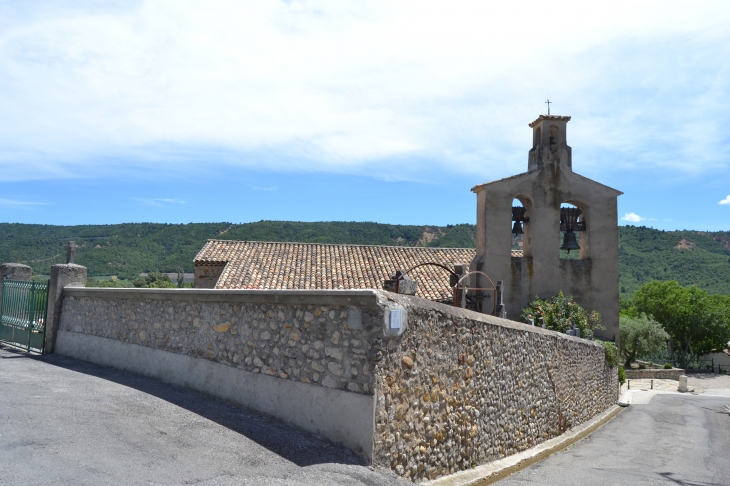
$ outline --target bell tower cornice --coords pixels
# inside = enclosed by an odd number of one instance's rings
[[[533,148],[529,151],[528,162],[528,172],[542,169],[548,165],[558,165],[567,171],[572,171],[572,154],[571,147],[567,145],[567,123],[571,120],[571,116],[549,115],[542,114],[529,125],[533,130]]]
[[[529,124],[530,128],[535,128],[540,122],[545,120],[567,122],[571,120],[571,116],[548,115],[540,115],[537,119]]]

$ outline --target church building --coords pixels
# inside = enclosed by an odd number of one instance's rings
[[[589,311],[595,310],[600,313],[605,330],[596,333],[599,337],[614,340],[618,337],[619,290],[617,197],[623,193],[573,172],[571,147],[567,143],[567,124],[570,120],[569,116],[541,115],[529,125],[532,130],[532,147],[529,152],[527,172],[476,186],[471,190],[477,194],[477,253],[470,267],[505,283],[503,298],[507,319],[520,320],[521,310],[537,296],[545,298],[555,295],[560,291],[575,298],[576,302]],[[514,234],[522,236],[522,255],[515,256],[512,250]]]
[[[520,322],[522,309],[536,297],[549,298],[562,291],[588,311],[599,311],[605,331],[595,333],[602,338],[616,341],[618,334],[619,295],[617,198],[621,192],[573,172],[571,147],[566,143],[568,116],[541,115],[532,124],[532,147],[529,152],[527,172],[472,187],[477,196],[476,251],[472,248],[389,247],[385,246],[210,240],[195,258],[195,287],[225,289],[352,289],[379,288],[398,271],[414,270],[407,275],[417,281],[416,296],[438,302],[452,304],[457,300],[447,267],[462,275],[467,268],[470,272],[459,284],[469,288],[467,307],[488,312],[499,308],[497,315]],[[501,300],[493,289],[496,282],[501,283]],[[441,267],[420,265],[436,262]],[[515,246],[515,236],[522,240]]]

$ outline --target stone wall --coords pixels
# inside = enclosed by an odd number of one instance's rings
[[[204,289],[214,289],[220,276],[225,268],[225,263],[196,263],[194,266],[194,287]]]
[[[618,392],[617,369],[606,365],[604,348],[597,343],[510,321],[398,295],[397,300],[409,309],[409,331],[384,347],[382,359],[377,366],[376,393],[376,427],[374,453],[376,465],[392,468],[397,474],[415,480],[434,478],[495,460],[529,448],[555,436],[591,418],[616,403]]]
[[[290,303],[234,301],[235,292],[217,291],[202,294],[198,291],[161,290],[141,291],[137,289],[117,290],[84,289],[79,291],[70,291],[64,301],[60,330],[87,334],[205,359],[257,373],[359,393],[372,394],[373,388],[372,364],[368,363],[368,352],[373,338],[377,342],[382,325],[382,309],[376,306],[364,309],[342,302],[326,305],[336,299],[318,299],[323,304],[316,304],[316,299],[296,304]],[[215,302],[201,297],[211,295],[220,297]]]
[[[673,369],[626,369],[625,374],[627,379],[666,379],[679,381],[679,376],[686,374],[684,369],[671,368]]]
[[[552,438],[600,413],[617,401],[617,371],[606,366],[603,348],[597,343],[413,297],[372,290],[348,291],[270,291],[150,289],[65,289],[59,332],[60,352],[110,366],[116,366],[206,391],[272,415],[346,445],[379,467],[391,468],[397,475],[414,480],[438,477],[513,454]],[[390,329],[388,315],[394,308],[404,311],[401,329]]]

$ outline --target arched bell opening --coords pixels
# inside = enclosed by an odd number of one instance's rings
[[[532,234],[530,223],[530,215],[532,208],[531,200],[527,196],[519,195],[513,199],[512,206],[512,244],[511,249],[514,255],[517,252],[522,253],[522,256],[531,256]]]
[[[561,203],[560,210],[560,245],[559,250],[561,259],[583,259],[588,258],[588,251],[586,233],[586,213],[580,205],[575,204],[575,201],[567,202]]]

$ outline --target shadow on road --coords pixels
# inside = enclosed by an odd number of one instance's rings
[[[363,466],[367,463],[351,451],[320,437],[284,423],[276,419],[224,401],[196,391],[168,384],[136,374],[109,368],[105,368],[86,362],[53,354],[41,356],[27,353],[12,347],[0,344],[0,349],[13,354],[0,356],[0,360],[9,359],[31,359],[51,365],[113,382],[153,396],[194,413],[244,436],[285,459],[301,467],[319,464],[332,463]]]
[[[659,473],[659,475],[668,480],[678,485],[683,486],[725,486],[719,483],[715,483],[699,482],[690,480],[675,478],[676,474],[674,473],[667,472],[665,473]]]

